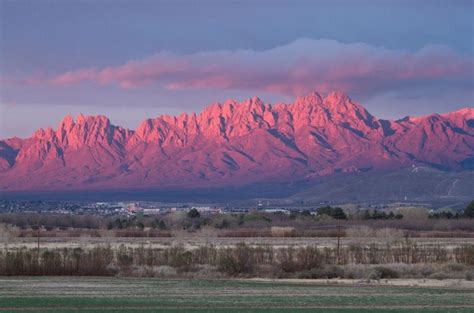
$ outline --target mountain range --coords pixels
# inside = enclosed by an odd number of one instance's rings
[[[394,120],[379,119],[341,92],[333,92],[324,97],[315,92],[296,99],[294,103],[270,105],[256,97],[240,102],[232,100],[210,105],[199,114],[164,115],[143,121],[135,131],[114,125],[104,116],[66,116],[55,129],[49,128],[37,130],[31,137],[23,139],[17,137],[0,140],[0,189],[3,193],[25,191],[60,191],[183,188],[206,188],[228,186],[247,186],[260,183],[311,182],[346,173],[378,173],[420,166],[451,172],[474,169],[474,108],[465,108],[455,112]]]

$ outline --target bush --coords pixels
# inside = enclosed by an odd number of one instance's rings
[[[433,274],[434,270],[432,266],[426,266],[422,268],[420,272],[423,278],[424,276],[424,278],[428,277]]]
[[[344,269],[336,265],[330,265],[332,266],[325,267],[323,270],[323,271],[325,278],[331,279],[338,278],[343,278],[344,276]]]
[[[182,252],[174,255],[170,263],[172,267],[174,267],[179,268],[184,270],[189,269],[192,264],[192,253],[189,251],[184,251]]]
[[[398,213],[396,214],[392,211],[391,211],[387,214],[386,212],[377,210],[374,209],[373,211],[367,210],[363,211],[363,213],[360,217],[365,220],[373,219],[374,220],[382,220],[397,219],[401,219],[403,218],[403,214]]]
[[[304,247],[300,248],[297,254],[297,263],[298,269],[309,269],[321,266],[323,262],[323,257],[322,255],[317,248],[318,247]]]
[[[464,210],[464,216],[470,218],[474,218],[474,200],[468,204]]]
[[[227,219],[223,218],[222,220],[218,221],[215,222],[214,227],[218,229],[224,229],[229,227],[230,225],[230,223]]]
[[[290,273],[302,271],[309,270],[320,267],[323,263],[323,256],[316,247],[303,247],[296,249],[292,247],[284,248],[279,250],[277,257],[279,265],[284,272]]]
[[[465,266],[464,264],[454,263],[449,263],[445,265],[443,269],[446,271],[455,272],[461,272],[465,270]]]
[[[319,279],[323,278],[322,271],[323,270],[315,268],[313,269],[302,271],[297,274],[297,278],[302,279]]]
[[[448,275],[446,273],[442,272],[437,272],[430,275],[430,278],[439,280],[443,280],[448,278]]]
[[[169,265],[170,265],[175,268],[178,268],[182,270],[187,270],[192,264],[192,254],[190,251],[186,251],[183,246],[182,247],[181,245],[170,248],[169,253]]]
[[[281,269],[285,272],[293,272],[297,271],[295,262],[294,249],[293,247],[287,247],[289,248],[280,249],[279,253],[277,255],[278,262]]]
[[[122,268],[122,269],[126,269],[130,267],[133,263],[133,257],[131,251],[128,251],[124,245],[122,244],[119,248],[117,252],[117,262],[118,266]]]
[[[187,216],[190,218],[198,218],[200,217],[200,213],[197,209],[193,208],[192,209],[188,211]]]
[[[321,207],[317,209],[317,214],[318,216],[323,215],[327,215],[334,218],[335,219],[347,219],[347,215],[346,214],[343,210],[342,208],[338,207],[324,206],[326,207]]]
[[[155,219],[151,224],[151,226],[153,229],[158,228],[162,230],[165,230],[166,228],[166,224],[163,220],[157,219]]]
[[[458,263],[463,263],[469,265],[474,265],[474,245],[463,245],[463,246],[455,248],[454,251],[455,256]]]
[[[271,233],[272,237],[291,237],[295,235],[295,231],[294,227],[284,227],[272,226],[271,229]]]
[[[369,279],[373,279],[377,280],[382,279],[392,279],[397,278],[399,277],[399,273],[393,269],[386,267],[378,266],[373,269],[369,274]]]
[[[253,269],[253,265],[251,259],[252,249],[244,243],[238,243],[235,248],[229,248],[221,250],[218,260],[218,269],[222,272],[232,275],[243,273],[250,273]]]
[[[339,266],[335,265],[319,268],[314,268],[307,270],[302,271],[297,274],[297,277],[301,279],[327,279],[344,278],[344,269]]]
[[[470,270],[472,271],[467,271],[465,274],[465,279],[469,281],[473,281],[474,279],[474,270]]]

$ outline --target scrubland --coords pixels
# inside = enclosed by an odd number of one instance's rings
[[[7,276],[31,275],[108,276],[158,277],[167,278],[263,278],[380,280],[387,279],[456,279],[470,281],[474,279],[474,222],[468,218],[432,218],[420,209],[404,210],[396,214],[362,213],[349,215],[325,206],[325,212],[336,217],[298,212],[290,214],[251,212],[244,214],[216,214],[193,212],[176,212],[154,216],[135,215],[131,216],[104,216],[39,214],[0,214],[1,228],[0,275]]]

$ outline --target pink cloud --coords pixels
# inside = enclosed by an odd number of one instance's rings
[[[122,65],[103,68],[89,68],[79,69],[59,74],[47,80],[52,85],[73,85],[87,82],[102,85],[114,84],[124,88],[137,88],[156,85],[172,90],[199,88],[260,90],[288,94],[300,94],[311,90],[328,91],[336,89],[352,92],[364,92],[370,90],[392,89],[405,84],[424,84],[449,79],[461,79],[472,85],[473,81],[474,64],[472,60],[457,54],[448,48],[441,46],[427,46],[416,52],[392,50],[360,43],[346,44],[330,40],[322,40],[300,39],[290,44],[263,51],[246,50],[203,52],[194,54],[180,55],[164,52],[139,60],[130,61]]]
[[[77,84],[83,81],[92,80],[94,80],[96,76],[97,78],[98,72],[96,69],[92,68],[88,69],[82,69],[64,73],[53,78],[51,81],[53,84],[62,85],[72,85]]]

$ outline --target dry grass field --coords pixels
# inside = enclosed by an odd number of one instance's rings
[[[229,246],[234,246],[243,241],[247,244],[253,246],[293,247],[315,245],[319,247],[336,247],[338,240],[336,237],[248,237],[244,238],[236,237],[218,237],[201,233],[196,233],[183,236],[171,237],[91,237],[87,236],[77,237],[40,237],[40,245],[42,249],[81,248],[91,248],[98,245],[110,245],[113,247],[117,247],[121,245],[132,248],[137,248],[143,246],[154,248],[165,248],[172,245],[181,244],[189,248],[196,248],[208,244],[224,247]],[[467,244],[474,245],[474,238],[427,238],[420,237],[409,239],[419,245],[432,246],[437,245],[452,248]],[[391,241],[399,240],[402,238],[352,237],[340,237],[340,246],[347,246],[355,244],[374,245],[385,245]],[[34,237],[12,237],[2,243],[8,245],[8,248],[14,249],[23,247],[28,248],[36,248],[38,239]]]

